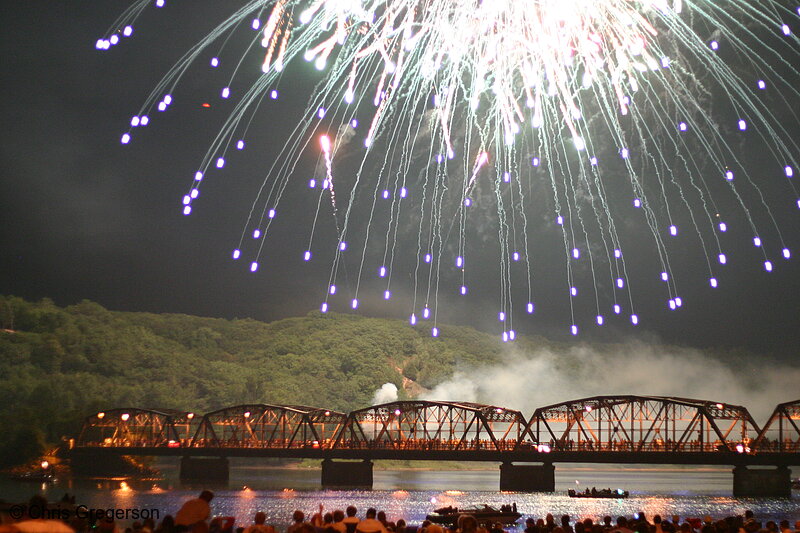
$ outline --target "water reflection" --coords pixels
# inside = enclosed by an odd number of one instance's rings
[[[212,488],[216,495],[212,503],[214,515],[237,517],[238,524],[249,524],[257,511],[265,511],[268,522],[283,530],[288,524],[293,510],[300,509],[311,515],[322,504],[325,510],[343,509],[353,503],[361,514],[368,506],[385,510],[390,520],[405,519],[410,523],[418,523],[436,507],[451,505],[462,508],[486,504],[498,506],[515,502],[523,517],[541,518],[550,513],[578,518],[629,515],[641,510],[648,515],[695,517],[741,514],[751,508],[761,520],[800,519],[800,508],[795,501],[776,499],[741,499],[731,497],[732,477],[729,468],[628,468],[557,465],[557,492],[553,494],[498,492],[499,474],[498,470],[437,472],[415,470],[374,472],[375,491],[344,491],[324,490],[319,487],[320,472],[316,469],[285,469],[241,463],[231,469],[230,484]],[[98,480],[65,479],[45,487],[0,480],[0,497],[8,501],[25,501],[36,491],[43,492],[50,501],[58,500],[66,492],[76,495],[76,503],[95,508],[126,507],[158,509],[161,517],[175,513],[185,500],[195,497],[205,486],[180,484],[174,464],[166,464],[162,467],[165,477],[161,480],[110,479]],[[581,487],[607,487],[628,489],[632,496],[626,500],[572,499],[565,494],[567,489],[576,487],[576,478]]]

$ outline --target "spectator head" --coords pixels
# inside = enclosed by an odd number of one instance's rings
[[[377,518],[381,523],[386,522],[386,513],[383,511],[381,511],[377,513]]]
[[[532,517],[528,517],[525,522],[527,527],[532,527],[535,525],[535,521]]]
[[[333,522],[333,514],[329,512],[328,512],[324,514],[323,519],[323,523],[328,524],[332,524]]]
[[[548,513],[546,516],[545,520],[547,524],[551,524],[554,523],[554,519],[553,515]]]
[[[373,519],[377,518],[376,517],[376,510],[373,508],[368,508],[365,514],[366,518]]]
[[[427,527],[427,529],[428,533],[443,533],[443,531],[442,527],[437,524],[430,523]]]
[[[619,516],[616,522],[618,527],[622,528],[627,527],[627,519],[623,516]]]
[[[574,529],[575,533],[584,533],[585,530],[584,525],[582,521],[578,520],[579,521],[576,521]]]
[[[612,523],[612,520],[610,516],[608,515],[607,515],[603,517],[603,522],[604,526],[609,527],[611,527]]]
[[[261,512],[260,511],[255,514],[254,519],[254,523],[257,525],[263,525],[265,522],[266,518],[266,514],[263,512]]]
[[[303,522],[305,517],[303,512],[299,510],[295,510],[293,514],[293,518],[294,522],[299,523]]]
[[[660,524],[662,521],[662,519],[660,515],[656,514],[653,518],[653,523],[656,524]]]
[[[463,514],[458,517],[458,527],[462,533],[474,533],[478,531],[478,525],[477,521],[474,516],[467,514]]]
[[[357,511],[356,507],[351,505],[346,508],[346,513],[348,517],[353,517],[356,515]]]
[[[333,518],[334,522],[340,522],[344,519],[345,515],[343,511],[339,509],[338,509],[333,512]]]
[[[406,525],[406,523],[404,519],[398,519],[396,523],[396,527],[398,528],[405,527]]]
[[[570,516],[565,514],[566,515],[562,515],[561,520],[561,524],[564,526],[569,525],[570,521]]]
[[[753,511],[748,509],[748,510],[745,511],[745,519],[752,519],[754,518],[754,514]]]
[[[199,499],[209,502],[213,499],[214,495],[211,491],[207,490],[203,490],[199,495]]]

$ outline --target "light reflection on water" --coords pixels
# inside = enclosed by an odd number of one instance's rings
[[[795,500],[732,498],[732,469],[712,467],[625,467],[590,465],[556,465],[557,493],[503,493],[498,491],[499,469],[474,471],[375,470],[373,491],[349,490],[345,491],[323,490],[319,486],[320,473],[319,469],[284,469],[232,461],[230,484],[225,487],[211,487],[216,494],[211,506],[215,515],[235,516],[240,524],[249,523],[256,511],[265,511],[268,522],[284,530],[294,509],[300,509],[311,515],[322,502],[326,510],[342,509],[351,504],[359,508],[359,515],[368,507],[383,509],[392,521],[402,517],[410,523],[418,523],[435,507],[451,505],[463,508],[480,504],[498,505],[516,502],[522,515],[542,518],[548,513],[596,519],[608,514],[613,517],[644,511],[647,515],[698,517],[709,515],[718,518],[752,509],[760,520],[800,519],[799,493],[795,492]],[[164,475],[163,480],[64,480],[44,491],[49,500],[57,500],[66,492],[76,495],[76,503],[95,508],[157,508],[161,515],[174,514],[183,501],[196,496],[203,487],[180,485],[174,463],[158,464]],[[568,488],[582,490],[591,486],[621,488],[631,491],[631,497],[625,500],[573,499],[565,495]],[[0,480],[0,498],[10,501],[25,501],[41,487]]]

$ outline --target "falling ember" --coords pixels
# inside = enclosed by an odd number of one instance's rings
[[[326,178],[325,183],[327,183],[330,194],[331,205],[333,210],[334,216],[335,217],[337,213],[336,199],[332,171],[331,148],[331,139],[326,135],[322,135],[319,140],[321,149],[324,157],[326,172]],[[340,246],[341,250],[345,249]]]

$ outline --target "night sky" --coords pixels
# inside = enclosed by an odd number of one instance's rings
[[[64,306],[89,298],[113,310],[184,313],[205,316],[270,320],[303,315],[319,306],[325,291],[329,267],[324,252],[313,265],[301,262],[310,220],[304,213],[313,207],[302,190],[318,162],[315,153],[299,160],[297,185],[280,204],[287,221],[278,226],[257,274],[248,273],[247,265],[230,261],[255,193],[272,159],[277,154],[320,74],[307,70],[288,74],[281,82],[282,99],[265,105],[251,131],[243,157],[231,157],[225,173],[206,182],[192,217],[182,217],[180,201],[203,154],[233,104],[217,98],[226,73],[209,71],[205,55],[186,75],[169,112],[158,116],[125,147],[118,139],[149,92],[178,57],[223,17],[219,2],[193,2],[191,11],[173,2],[156,15],[149,12],[136,27],[135,36],[109,52],[95,51],[94,43],[128,3],[104,0],[80,1],[29,0],[3,4],[0,188],[0,292],[35,300],[47,297]],[[767,200],[795,257],[789,262],[772,253],[775,271],[766,273],[746,231],[725,242],[730,264],[719,274],[721,289],[709,290],[703,262],[690,238],[670,256],[675,270],[682,273],[683,309],[670,313],[653,270],[633,290],[642,324],[633,329],[625,319],[597,329],[586,316],[579,340],[608,342],[636,338],[702,348],[743,349],[795,362],[800,341],[800,210],[792,209],[791,189],[764,184]],[[563,250],[553,229],[533,228],[546,256],[538,279],[544,279],[537,300],[540,311],[533,319],[518,313],[516,330],[562,340],[569,340],[563,276],[551,276],[560,292],[551,291],[548,268],[563,265]],[[465,305],[449,289],[440,291],[440,322],[466,324],[498,334],[496,263],[487,260],[485,287],[479,284]],[[383,304],[379,290],[366,284],[359,313],[369,316],[407,317],[411,307],[401,285],[396,288],[397,302]],[[322,234],[332,237],[332,218],[324,213]],[[783,125],[798,143],[800,125],[790,122]],[[332,308],[349,312],[344,298]],[[243,72],[258,66],[257,61],[244,62]],[[787,105],[800,106],[792,94]],[[748,158],[759,165],[758,153]],[[796,15],[792,27],[800,31]]]

